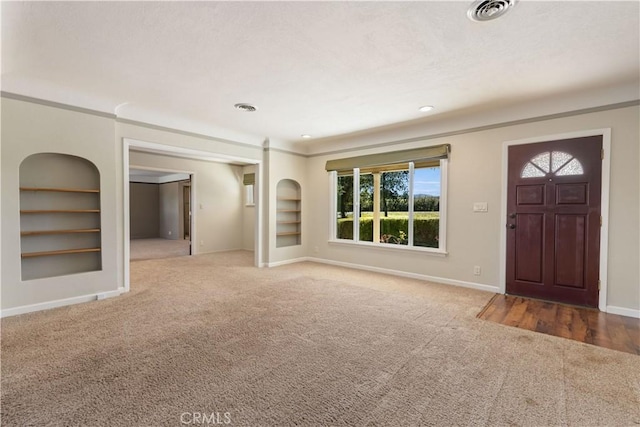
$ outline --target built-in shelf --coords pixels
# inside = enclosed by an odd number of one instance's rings
[[[48,235],[63,234],[86,233],[96,233],[100,232],[100,229],[97,228],[93,229],[77,229],[55,230],[45,230],[23,231],[21,232],[21,236],[25,236]]]
[[[102,256],[100,174],[97,168],[91,161],[77,156],[54,153],[37,153],[26,158],[20,166],[20,234],[21,280],[29,280],[60,276],[84,272],[98,271],[102,269]]]
[[[21,254],[22,258],[31,258],[36,257],[49,256],[69,254],[88,253],[95,252],[99,252],[102,250],[99,248],[83,248],[79,249],[75,249],[59,250],[36,252],[26,253]]]
[[[64,188],[57,188],[35,187],[20,187],[20,191],[37,191],[60,192],[84,193],[99,193],[99,189],[86,189]]]
[[[21,210],[20,213],[25,214],[39,214],[60,213],[98,213],[101,211],[98,209],[58,209],[56,210]]]
[[[301,245],[301,216],[302,206],[300,185],[295,181],[288,179],[284,179],[279,182],[276,189],[276,248]]]

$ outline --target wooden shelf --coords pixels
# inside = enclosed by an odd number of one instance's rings
[[[277,210],[277,212],[288,213],[299,213],[302,211],[298,210]]]
[[[101,211],[98,209],[66,209],[62,210],[21,210],[20,213],[27,214],[53,213],[98,213]]]
[[[278,224],[299,224],[302,222],[300,221],[277,221]]]
[[[62,188],[55,188],[33,187],[20,187],[20,191],[38,191],[59,192],[63,192],[86,193],[99,193],[99,189],[84,189]]]
[[[28,258],[37,257],[58,255],[71,254],[84,253],[99,252],[102,250],[99,248],[85,248],[83,249],[77,249],[59,250],[39,252],[23,253],[21,254],[22,258]]]
[[[55,230],[47,230],[25,231],[21,231],[21,236],[44,235],[68,234],[81,233],[97,233],[101,231],[98,227],[94,229],[77,229]]]
[[[276,233],[276,236],[286,236],[301,235],[301,232],[280,232]]]
[[[293,201],[297,202],[301,201],[301,199],[295,198],[277,198],[277,200],[282,201]]]

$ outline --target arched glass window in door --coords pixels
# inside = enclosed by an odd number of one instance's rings
[[[551,152],[545,152],[537,155],[531,159],[523,168],[521,174],[521,178],[531,178],[544,177],[550,174],[560,176],[582,175],[584,172],[581,162],[570,154],[560,151],[555,151]]]

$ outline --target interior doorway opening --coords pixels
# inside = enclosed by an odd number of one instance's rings
[[[192,234],[191,189],[192,175],[187,173],[160,170],[134,166],[129,168],[129,197],[130,245],[130,261],[187,256],[192,254],[191,238]]]
[[[223,163],[242,166],[255,166],[255,196],[252,219],[253,223],[253,260],[256,267],[263,267],[263,229],[262,182],[260,178],[262,165],[262,161],[257,159],[241,157],[231,155],[145,141],[128,138],[122,138],[123,181],[123,196],[122,210],[124,223],[123,232],[123,250],[122,259],[123,265],[122,292],[128,292],[130,288],[130,234],[130,197],[129,174],[130,168],[136,168],[130,161],[130,155],[134,152],[143,152],[159,154],[171,157],[191,159],[217,163]],[[187,171],[191,176],[190,202],[191,210],[191,224],[189,238],[195,244],[191,246],[193,256],[202,253],[200,247],[201,243],[199,228],[194,225],[199,223],[199,210],[204,206],[200,201],[201,194],[197,191],[198,185],[198,175],[192,171]],[[152,168],[144,168],[138,167],[138,169],[155,170]],[[241,177],[237,184],[242,185]]]

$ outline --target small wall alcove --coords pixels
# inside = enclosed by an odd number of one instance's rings
[[[283,179],[277,184],[276,193],[277,202],[276,207],[276,248],[299,245],[301,244],[301,215],[302,211],[301,200],[301,191],[300,186],[296,181],[288,179]]]
[[[21,274],[22,280],[28,280],[101,270],[100,173],[93,163],[83,158],[70,155],[51,153],[38,153],[28,157],[20,164],[20,196]]]

